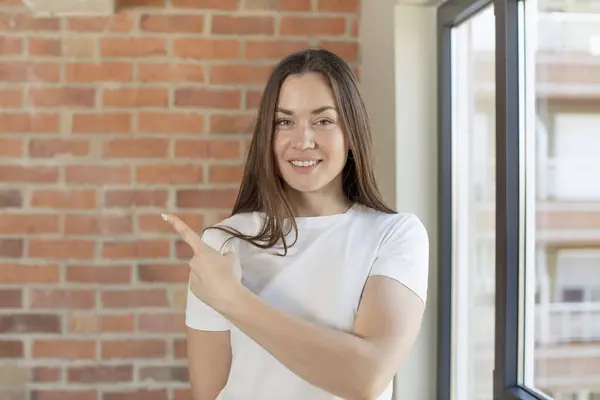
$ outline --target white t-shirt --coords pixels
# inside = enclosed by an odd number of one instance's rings
[[[353,327],[363,288],[369,276],[382,275],[395,279],[413,291],[425,302],[427,294],[429,253],[428,235],[422,223],[415,215],[406,213],[387,214],[356,204],[345,213],[330,216],[297,218],[298,240],[285,257],[278,256],[279,248],[264,250],[236,238],[222,246],[229,234],[213,229],[206,230],[203,236],[205,243],[222,252],[236,251],[240,260],[242,283],[263,300],[278,308],[303,319],[349,333]],[[186,318],[186,325],[197,330],[220,331],[231,330],[232,363],[229,380],[217,400],[335,400],[340,398],[312,385],[296,375],[260,346],[227,320],[188,291]],[[261,213],[237,214],[220,223],[248,234],[258,233],[262,223]],[[392,381],[387,388],[378,400],[389,400],[392,396]],[[292,243],[295,236],[292,229],[288,243]]]

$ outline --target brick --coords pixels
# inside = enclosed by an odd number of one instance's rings
[[[182,139],[175,142],[175,157],[180,158],[190,158],[207,160],[212,159],[240,159],[242,155],[241,148],[241,142],[237,140],[220,140],[216,139],[208,140],[192,140]]]
[[[359,13],[360,4],[359,0],[318,0],[317,5],[317,11],[322,12],[336,12],[343,13],[341,12],[352,13]]]
[[[168,301],[166,289],[132,289],[130,290],[104,290],[101,294],[101,298],[102,306],[106,309],[122,309],[146,307],[168,307]]]
[[[48,233],[60,233],[60,215],[39,214],[3,213],[0,219],[0,234],[5,235],[41,234]]]
[[[19,208],[23,206],[23,198],[21,190],[11,189],[0,189],[0,208]]]
[[[30,299],[30,304],[32,309],[55,309],[62,310],[91,309],[95,307],[95,292],[91,290],[51,289],[30,289],[29,293]]]
[[[154,283],[158,282],[165,283],[188,283],[190,270],[189,265],[181,264],[142,264],[137,267],[138,280],[141,282],[149,282]]]
[[[62,339],[38,339],[33,342],[32,349],[32,354],[34,358],[42,358],[65,359],[75,360],[80,359],[94,359],[96,356],[96,343],[92,340]]]
[[[215,65],[210,68],[209,78],[211,83],[218,84],[265,84],[273,68],[269,66],[233,65]]]
[[[48,82],[60,82],[60,65],[55,63],[50,63],[18,61],[13,61],[11,62],[0,62],[0,81],[14,83],[22,83],[33,82],[37,83]]]
[[[140,111],[138,114],[138,131],[144,133],[157,133],[166,134],[173,133],[196,134],[202,134],[204,131],[204,116],[200,114],[191,113],[162,112]]]
[[[280,20],[280,35],[307,36],[317,36],[321,35],[326,36],[340,36],[346,34],[346,22],[345,18],[339,17],[307,17],[291,16],[282,16]]]
[[[95,106],[95,89],[89,88],[59,87],[61,88],[31,88],[29,91],[29,103],[35,107],[82,107],[87,108]]]
[[[210,133],[225,133],[252,134],[254,129],[256,114],[212,114],[210,118],[209,125]]]
[[[65,68],[66,80],[71,83],[89,83],[112,82],[128,82],[133,80],[133,64],[126,62],[105,62],[79,62],[66,64]]]
[[[55,139],[31,139],[28,148],[28,153],[31,158],[52,158],[58,156],[67,155],[75,157],[80,157],[87,156],[90,151],[90,144],[87,140]]]
[[[138,80],[141,82],[156,82],[183,83],[188,82],[197,83],[201,83],[205,81],[205,73],[204,66],[193,64],[186,64],[164,63],[160,64],[156,63],[144,63],[138,65]]]
[[[134,326],[134,318],[132,314],[116,315],[97,315],[83,314],[85,315],[69,314],[68,331],[72,333],[122,333],[133,332]]]
[[[95,257],[95,241],[79,239],[39,239],[30,239],[28,256],[34,258],[39,258],[48,260],[91,259]]]
[[[67,381],[70,383],[108,383],[129,382],[133,380],[133,365],[96,365],[94,366],[69,367],[67,370]]]
[[[22,289],[0,289],[0,308],[21,308],[23,304],[22,301]]]
[[[93,58],[97,53],[97,41],[93,38],[64,37],[62,39],[61,55],[64,57],[75,58]]]
[[[116,38],[103,38],[100,42],[100,52],[102,57],[126,57],[135,58],[144,57],[165,56],[167,53],[167,43],[165,39],[159,38],[136,37],[122,38]]]
[[[257,109],[259,107],[263,92],[262,90],[247,90],[245,99],[246,105],[246,109],[249,110]]]
[[[161,165],[153,164],[151,165],[139,165],[136,169],[136,177],[135,182],[141,184],[196,184],[204,182],[203,171],[203,166],[196,164],[175,165],[171,164]]]
[[[133,390],[123,390],[106,392],[104,395],[103,400],[168,400],[168,393],[166,389],[137,389]]]
[[[35,16],[29,13],[21,13],[19,14],[0,14],[0,31],[58,31],[60,28],[60,20],[57,18]]]
[[[251,10],[264,10],[287,11],[311,11],[311,0],[246,0],[244,4],[244,8]]]
[[[27,333],[61,333],[61,316],[50,314],[13,314],[0,316],[0,333],[22,334]]]
[[[0,133],[59,133],[60,129],[60,119],[58,113],[39,112],[33,113],[0,113]]]
[[[120,0],[118,5],[121,10],[125,10],[129,8],[149,7],[160,8],[164,8],[166,5],[166,0]]]
[[[182,88],[175,91],[175,105],[179,107],[200,107],[226,109],[238,109],[241,105],[241,94],[239,90],[231,90],[204,88]]]
[[[166,258],[170,256],[170,244],[168,240],[152,239],[145,239],[132,242],[123,241],[117,242],[110,242],[104,243],[102,250],[102,257],[108,259],[116,260],[123,259],[152,258]]]
[[[0,388],[0,398],[3,400],[29,400],[29,393],[21,385],[21,389]],[[14,0],[7,0],[10,1],[16,1]]]
[[[65,216],[65,234],[70,235],[112,235],[133,233],[133,221],[131,216],[114,214],[90,215],[73,214]]]
[[[61,380],[62,376],[62,369],[59,367],[33,367],[31,371],[32,379],[35,382],[56,382]]]
[[[209,183],[231,183],[233,184],[241,182],[242,177],[244,170],[244,165],[211,165],[209,171]]]
[[[138,138],[136,139],[114,139],[106,141],[103,145],[102,152],[102,157],[107,158],[163,158],[168,155],[169,143],[169,139]]]
[[[203,10],[236,10],[239,8],[239,4],[241,0],[171,0],[172,5],[177,8],[193,8]]]
[[[294,52],[305,49],[310,47],[310,43],[307,41],[296,41],[292,40],[284,41],[271,40],[267,41],[263,40],[248,40],[246,43],[245,55],[247,60],[279,60]]]
[[[222,209],[231,209],[237,196],[237,189],[187,189],[177,191],[176,202],[177,207],[186,208],[199,208]]]
[[[4,264],[0,264],[0,282],[7,284],[22,284],[45,283],[57,283],[60,278],[60,270],[58,265],[37,265],[15,264]]]
[[[142,31],[165,33],[203,33],[204,29],[204,15],[191,15],[147,14],[141,16],[140,24]]]
[[[222,15],[213,15],[212,20],[212,28],[211,33],[216,34],[254,35],[261,34],[273,35],[275,32],[275,21],[273,16],[244,16]]]
[[[0,157],[9,157],[13,158],[22,157],[23,155],[24,141],[21,139],[6,139],[0,138]]]
[[[186,339],[174,339],[173,342],[173,349],[174,357],[177,358],[181,359],[182,358],[186,358],[187,354],[187,343]]]
[[[139,332],[160,333],[178,333],[185,332],[185,314],[181,313],[153,313],[149,314],[142,314],[139,316],[137,329]]]
[[[22,55],[24,47],[22,38],[14,37],[0,37],[0,57],[13,56],[18,55]]]
[[[102,332],[132,332],[134,329],[134,316],[130,314],[128,315],[104,315],[100,316],[100,328]]]
[[[165,107],[168,105],[169,97],[169,92],[167,88],[141,88],[105,89],[103,93],[104,106],[111,107],[123,107],[127,108],[144,107]]]
[[[89,389],[72,390],[50,389],[35,389],[31,391],[32,399],[37,400],[97,400],[97,391]]]
[[[91,266],[71,265],[66,267],[66,281],[76,283],[118,284],[126,284],[131,282],[132,272],[131,266],[99,266],[101,267]]]
[[[68,209],[78,209],[82,210],[95,208],[97,204],[96,199],[96,192],[93,190],[52,190],[34,190],[31,194],[31,206],[35,208]]]
[[[146,214],[138,215],[138,231],[145,233],[165,233],[172,234],[173,230],[172,227],[164,222],[158,213],[153,213],[151,214]],[[178,213],[178,216],[189,226],[196,231],[200,231],[204,226],[204,219],[202,214],[184,214]]]
[[[130,113],[116,112],[114,113],[108,112],[106,113],[77,113],[73,114],[72,125],[72,129],[73,133],[84,133],[88,134],[109,133],[130,133],[132,129],[132,116]]]
[[[139,371],[139,376],[141,381],[149,380],[157,382],[180,382],[185,383],[189,382],[189,377],[188,368],[185,366],[153,366],[151,367],[141,367]]]
[[[62,55],[62,44],[61,39],[57,38],[51,38],[29,37],[28,40],[28,51],[29,55],[35,56],[46,57],[56,57]]]
[[[184,288],[174,289],[172,291],[171,304],[171,308],[174,309],[185,310],[187,303],[187,284]]]
[[[68,183],[81,184],[127,184],[131,182],[130,171],[130,166],[126,165],[117,165],[113,166],[103,165],[68,165],[65,170],[65,178]]]
[[[165,340],[153,339],[140,339],[136,340],[107,340],[102,342],[102,359],[133,359],[156,358],[162,358],[166,356],[167,347]],[[112,397],[115,399],[124,400],[124,397]],[[140,399],[145,399],[148,397],[140,397]],[[107,400],[106,395],[103,400]]]
[[[175,57],[196,59],[201,60],[208,60],[212,59],[219,60],[225,60],[238,59],[241,55],[241,44],[239,40],[231,39],[215,39],[192,38],[173,39],[173,50]]]
[[[24,246],[23,241],[24,240],[20,239],[0,238],[0,258],[19,258],[23,256],[23,252]]]
[[[23,103],[23,88],[0,88],[0,108],[4,109],[9,108],[17,108],[22,107]]]
[[[193,400],[193,396],[191,390],[191,388],[185,388],[181,389],[174,389],[173,392],[173,400]]]
[[[122,33],[129,32],[133,29],[134,23],[134,14],[128,13],[120,13],[105,17],[85,17],[75,16],[67,18],[67,28],[72,31],[81,32],[118,32]]]
[[[24,355],[24,347],[22,342],[17,340],[0,340],[0,359],[11,358],[22,358]]]
[[[57,167],[28,166],[12,165],[0,165],[0,182],[25,183],[25,182],[34,183],[54,183],[58,181],[59,175],[59,171]]]
[[[323,48],[327,49],[333,52],[343,59],[348,63],[359,62],[359,49],[358,42],[354,41],[320,41],[318,45]]]
[[[108,190],[105,194],[104,203],[106,207],[156,207],[161,208],[166,207],[169,194],[166,190],[154,190],[132,189],[125,190]]]

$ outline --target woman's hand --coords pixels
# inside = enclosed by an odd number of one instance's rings
[[[234,297],[233,293],[241,286],[239,273],[240,269],[238,260],[234,252],[230,252],[223,255],[203,242],[201,238],[188,226],[178,218],[172,215],[161,214],[162,218],[173,226],[187,244],[192,248],[194,255],[189,264],[190,268],[190,288],[193,294],[208,305],[217,310],[226,302]]]

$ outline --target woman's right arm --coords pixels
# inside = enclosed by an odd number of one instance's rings
[[[231,355],[230,331],[205,331],[188,328],[187,332],[187,347],[189,371],[189,376],[194,400],[215,400],[226,384],[229,376],[232,354]]]

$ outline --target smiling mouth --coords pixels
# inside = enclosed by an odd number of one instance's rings
[[[293,160],[288,162],[291,164],[297,167],[312,167],[318,165],[322,160],[301,161],[300,161]]]

